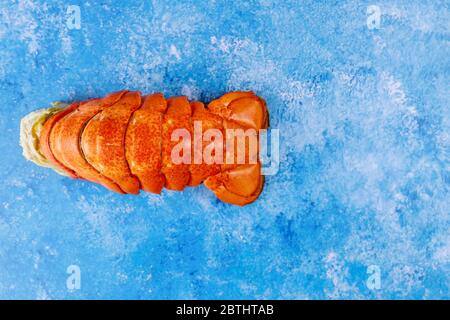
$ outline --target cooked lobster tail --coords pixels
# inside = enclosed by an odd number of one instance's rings
[[[264,181],[257,152],[249,146],[252,139],[258,142],[260,129],[268,128],[268,115],[265,102],[252,92],[230,92],[213,101],[206,107],[199,101],[190,102],[185,96],[166,98],[159,93],[142,96],[139,91],[128,91],[124,90],[110,94],[102,98],[73,103],[56,112],[49,114],[38,134],[37,151],[51,167],[63,172],[70,177],[83,179],[100,184],[113,191],[124,194],[138,194],[140,190],[159,194],[163,188],[181,191],[187,186],[196,186],[203,182],[222,201],[237,205],[246,205],[256,200],[262,190]],[[178,132],[185,133],[185,140],[180,144]],[[210,154],[209,160],[204,158],[205,154]]]

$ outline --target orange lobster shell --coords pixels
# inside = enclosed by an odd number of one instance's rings
[[[166,99],[159,93],[142,96],[139,91],[128,91],[124,90],[110,94],[102,98],[73,103],[50,117],[44,124],[39,137],[40,152],[54,166],[73,178],[83,179],[100,184],[113,191],[124,194],[138,194],[140,190],[159,194],[163,188],[181,191],[187,186],[196,186],[203,182],[222,201],[237,205],[246,205],[256,200],[262,191],[264,180],[259,159],[253,163],[197,163],[193,161],[177,164],[172,161],[171,152],[177,141],[172,141],[171,136],[175,129],[183,128],[194,134],[193,121],[202,121],[202,133],[209,129],[217,129],[224,133],[228,129],[253,129],[257,131],[268,127],[268,115],[265,101],[251,92],[230,92],[211,102],[206,109],[203,103],[197,101],[191,102],[184,96],[173,97]],[[202,146],[206,146],[208,142],[202,141]],[[190,156],[194,157],[195,150]]]

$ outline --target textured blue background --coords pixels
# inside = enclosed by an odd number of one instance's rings
[[[235,1],[167,1],[70,1],[81,8],[81,30],[69,30],[66,26],[66,3],[27,0],[0,2],[0,181],[0,298],[309,298],[450,298],[449,130],[450,82],[450,12],[448,1]],[[164,92],[167,96],[183,94],[206,102],[229,90],[252,89],[267,100],[272,126],[281,130],[281,161],[279,174],[267,178],[264,192],[257,202],[242,209],[221,203],[203,186],[180,193],[164,192],[162,196],[143,194],[137,197],[116,195],[92,184],[67,179],[24,160],[18,144],[20,117],[55,100],[66,101],[96,97],[122,88]],[[69,291],[66,287],[66,268],[73,263],[81,267],[82,290]],[[381,270],[381,289],[371,291],[366,285],[368,265],[378,265]],[[373,4],[381,7],[380,29],[368,30],[366,8]]]

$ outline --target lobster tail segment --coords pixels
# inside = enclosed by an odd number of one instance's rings
[[[159,194],[163,188],[166,182],[164,174],[161,171],[162,165],[161,161],[162,145],[161,141],[162,137],[162,120],[167,108],[167,103],[162,94],[156,93],[143,98],[142,106],[134,112],[129,122],[126,134],[125,147],[125,154],[131,171],[139,180],[144,191]]]
[[[264,177],[261,173],[261,165],[258,157],[259,137],[259,130],[268,128],[268,114],[265,101],[251,92],[232,92],[226,94],[218,99],[213,101],[208,105],[208,109],[213,113],[220,115],[223,120],[223,128],[228,138],[230,130],[246,130],[251,133],[248,136],[248,142],[253,137],[256,141],[256,148],[251,148],[250,141],[247,145],[244,139],[244,146],[238,144],[239,135],[233,135],[231,142],[227,141],[227,147],[232,146],[234,156],[231,160],[221,165],[221,172],[207,178],[205,182],[205,186],[214,192],[219,199],[225,202],[242,206],[254,202],[259,196],[262,191],[264,183]],[[239,153],[245,154],[244,161],[239,161],[238,157]],[[229,154],[230,150],[226,149],[224,154]]]
[[[268,114],[264,100],[250,92],[230,92],[213,101],[206,108],[202,102],[189,102],[186,97],[174,97],[166,99],[159,93],[143,96],[137,91],[122,90],[100,98],[42,110],[31,113],[21,120],[21,142],[25,157],[39,165],[50,167],[65,175],[98,183],[117,193],[139,194],[140,189],[159,194],[163,188],[181,191],[187,186],[195,186],[203,182],[222,201],[237,205],[245,205],[256,200],[263,189],[264,180],[258,156],[259,130],[268,128]],[[203,138],[212,129],[227,140],[212,152],[214,160],[222,158],[220,162],[196,161],[197,157],[203,160],[204,148],[209,148],[211,141]],[[174,151],[181,144],[177,140],[178,129],[183,131],[190,138],[182,143],[182,162],[174,160]],[[196,147],[196,122],[200,122],[200,150]],[[241,135],[232,135],[228,140],[229,131],[244,132],[243,139]],[[256,142],[256,149],[251,147],[251,141]],[[243,145],[238,142],[249,141]]]
[[[109,107],[104,109],[98,113],[88,121],[81,136],[81,149],[87,161],[104,176],[115,182],[124,192],[132,194],[138,194],[140,189],[140,182],[131,172],[125,154],[125,137],[129,121],[132,115],[141,105],[141,94],[137,91],[125,93],[116,103]]]
[[[121,97],[128,91],[120,91],[108,95],[103,98],[95,99],[80,103],[76,109],[66,115],[54,125],[50,133],[51,150],[55,157],[63,163],[65,167],[70,168],[79,177],[95,183],[98,183],[113,191],[120,193],[124,193],[117,183],[101,173],[87,160],[83,151],[80,145],[81,136],[87,124],[92,118],[103,110],[111,106],[121,99]]]

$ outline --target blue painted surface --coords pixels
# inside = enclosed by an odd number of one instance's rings
[[[0,298],[139,298],[287,298],[371,298],[450,298],[450,236],[449,195],[450,17],[448,1],[339,1],[253,1],[230,5],[230,1],[70,1],[81,8],[81,29],[69,30],[66,25],[67,3],[24,0],[0,3],[0,179]],[[90,183],[70,180],[24,160],[18,143],[20,117],[55,100],[66,101],[96,97],[122,88],[164,92],[167,96],[183,94],[206,102],[229,90],[252,89],[265,98],[269,106],[271,125],[281,131],[280,172],[267,178],[263,194],[257,202],[242,209],[221,203],[203,186],[180,193],[164,192],[162,196],[143,194],[137,197],[116,195]],[[66,267],[75,264],[81,268],[81,290],[66,289]],[[366,286],[369,265],[377,265],[381,272],[381,287],[375,291]],[[367,28],[367,6],[378,5],[381,13],[379,29]]]

